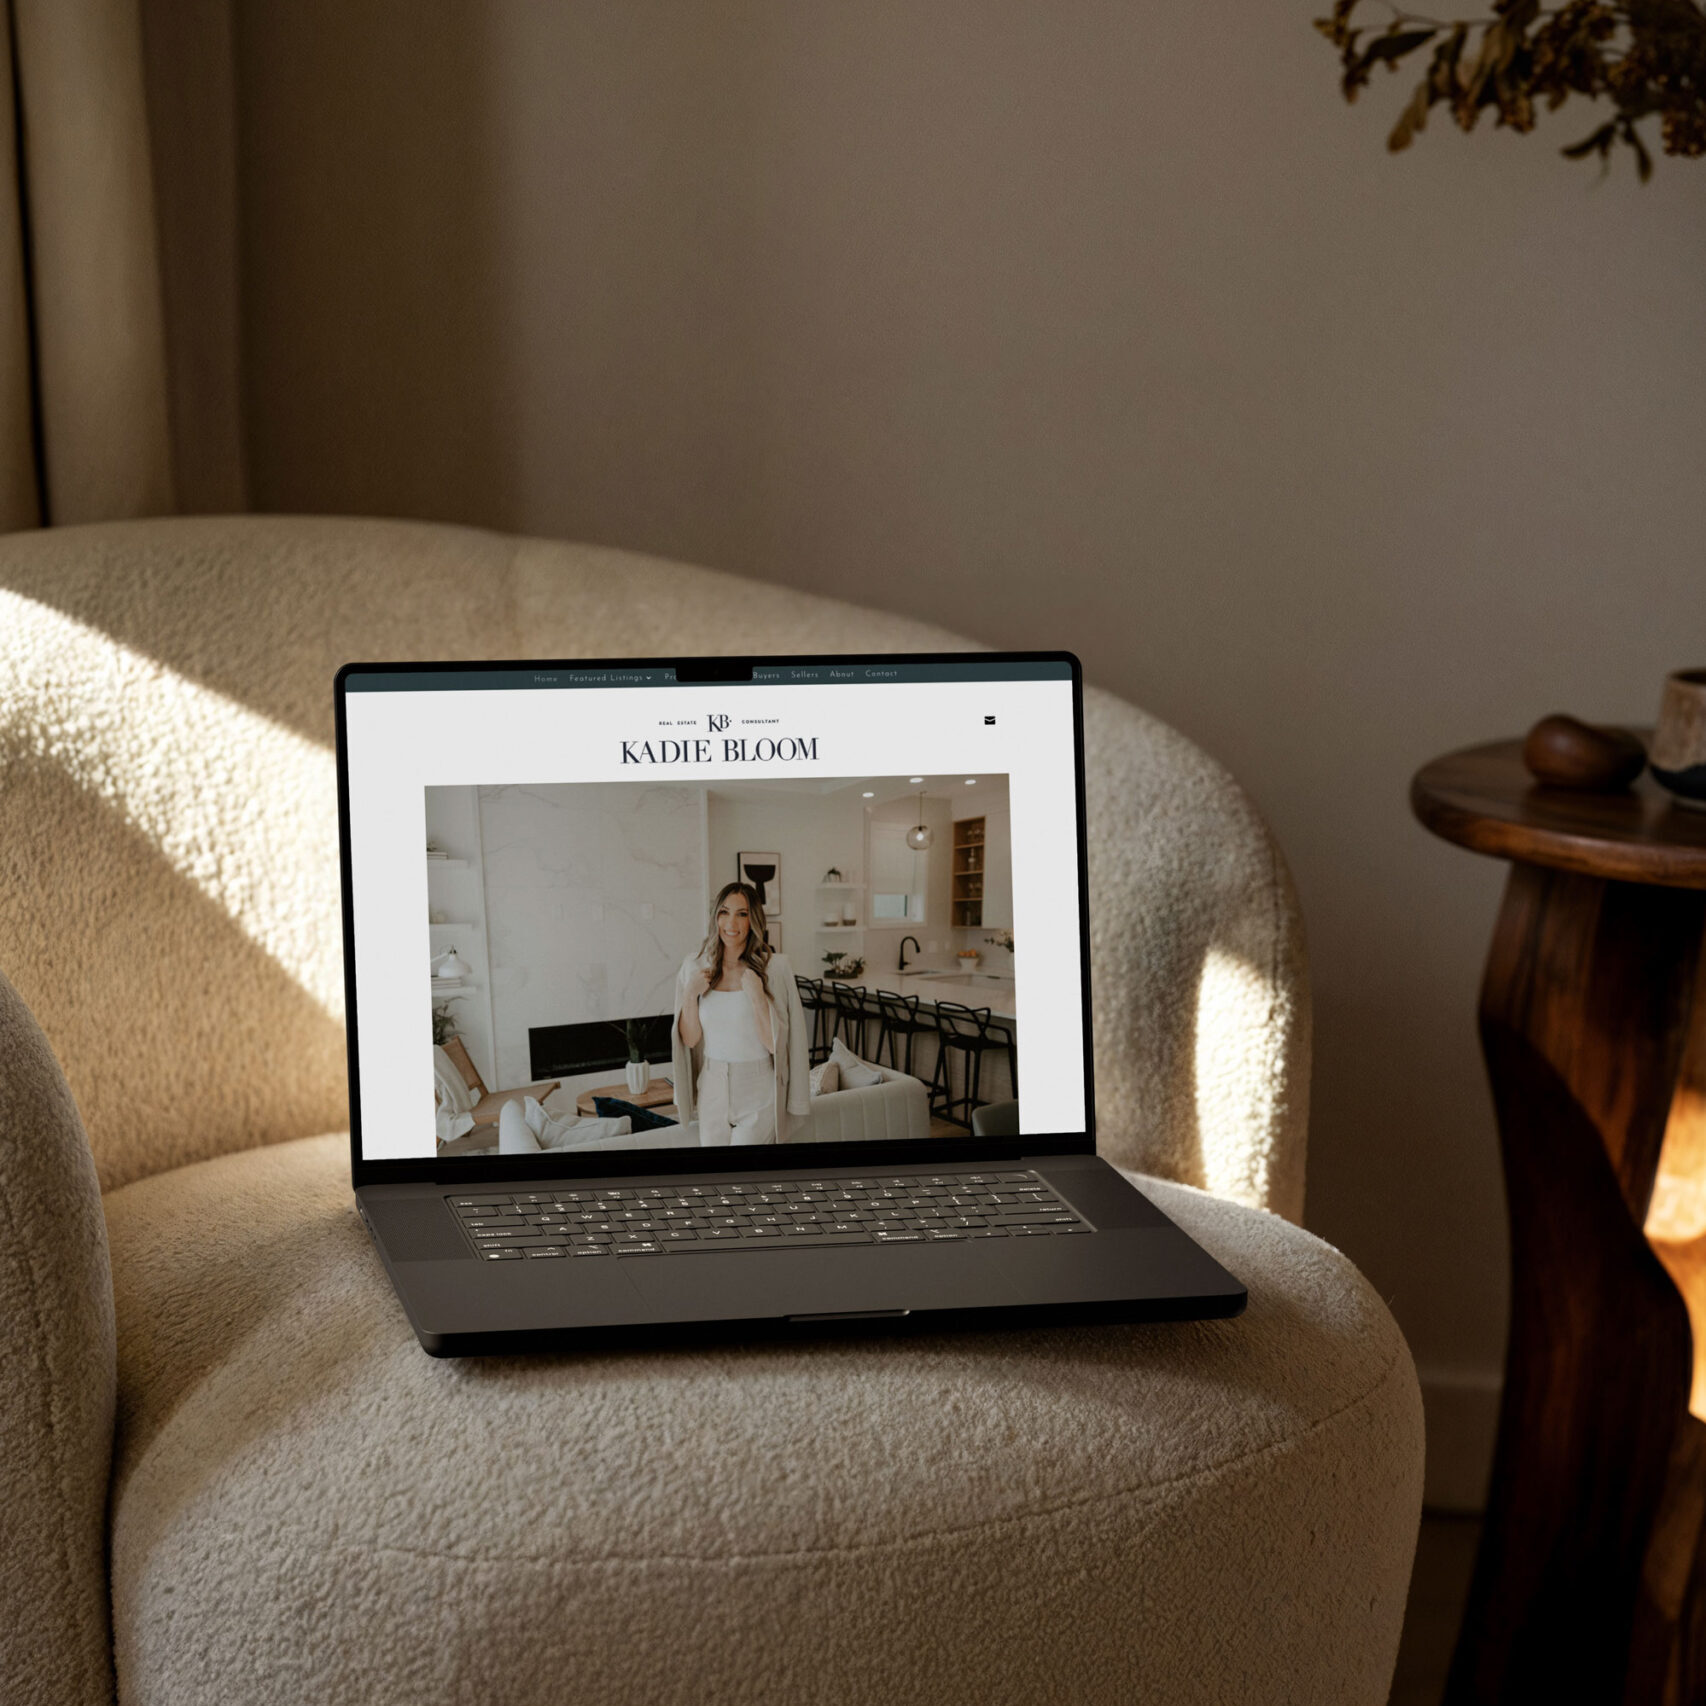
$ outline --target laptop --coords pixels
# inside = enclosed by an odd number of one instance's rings
[[[1235,1316],[1246,1289],[1095,1153],[1081,665],[1069,652],[616,661],[347,664],[335,684],[353,1182],[356,1204],[422,1349],[444,1357],[704,1338]]]

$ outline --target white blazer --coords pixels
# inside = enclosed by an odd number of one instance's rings
[[[810,1116],[809,1032],[791,964],[785,955],[776,952],[766,966],[771,1003],[777,1023],[773,1084],[777,1142],[788,1142],[795,1123]],[[680,1035],[680,1020],[690,979],[697,972],[710,970],[707,962],[695,951],[684,960],[677,974],[671,1032],[673,1077],[677,1110],[683,1125],[696,1118],[696,1083],[704,1061],[703,1040],[690,1051]]]

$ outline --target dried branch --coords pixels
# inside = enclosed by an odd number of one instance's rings
[[[1574,96],[1611,101],[1616,114],[1562,153],[1569,159],[1597,156],[1604,164],[1619,143],[1631,149],[1642,182],[1652,175],[1652,156],[1637,126],[1657,115],[1663,153],[1694,159],[1706,154],[1706,12],[1698,0],[1569,0],[1559,8],[1543,9],[1537,0],[1495,0],[1490,18],[1442,20],[1394,11],[1385,30],[1373,35],[1352,25],[1361,0],[1334,0],[1331,16],[1315,20],[1315,26],[1340,52],[1342,93],[1352,102],[1382,63],[1395,74],[1401,62],[1431,47],[1426,69],[1388,136],[1389,150],[1403,151],[1425,127],[1430,110],[1443,104],[1463,131],[1473,130],[1483,110],[1494,109],[1495,124],[1524,133],[1534,128],[1538,103],[1554,111]]]

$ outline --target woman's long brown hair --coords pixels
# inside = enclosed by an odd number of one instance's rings
[[[717,927],[717,915],[724,902],[730,895],[738,893],[746,899],[749,909],[749,935],[741,960],[757,972],[767,997],[771,994],[766,968],[772,956],[763,906],[753,886],[737,881],[728,883],[720,890],[712,904],[707,937],[700,950],[700,958],[709,964],[711,988],[715,989],[722,979],[724,946]]]

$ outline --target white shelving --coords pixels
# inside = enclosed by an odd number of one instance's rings
[[[864,884],[844,882],[838,883],[822,882],[815,885],[815,893],[825,900],[819,904],[820,919],[814,925],[815,933],[821,936],[861,936],[865,926],[861,923],[825,923],[821,921],[821,911],[842,911],[845,904],[834,897],[859,897],[855,910],[863,911]]]
[[[496,1083],[495,1039],[489,934],[485,921],[484,850],[477,791],[473,786],[448,786],[427,789],[425,832],[441,851],[428,856],[425,912],[444,914],[443,924],[429,918],[424,958],[436,963],[453,947],[469,969],[459,980],[429,976],[430,1002],[433,1007],[449,1004],[454,1026],[486,1083]]]

